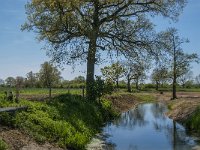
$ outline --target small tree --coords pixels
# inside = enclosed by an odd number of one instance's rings
[[[99,100],[99,104],[100,103],[100,99],[103,95],[107,94],[111,94],[113,92],[114,88],[112,82],[111,82],[108,80],[106,80],[106,81],[101,78],[100,76],[96,76],[95,85],[94,87],[96,92],[95,94],[95,98],[96,96]]]
[[[84,76],[77,76],[79,77],[75,77],[73,80],[74,83],[85,83],[85,81],[86,81]]]
[[[43,85],[44,87],[48,87],[49,89],[49,99],[51,99],[51,94],[52,88],[55,84],[59,82],[60,78],[61,78],[60,75],[61,74],[59,70],[50,63],[48,62],[44,62],[41,66],[41,68],[39,72],[39,75],[40,81]]]
[[[181,84],[182,88],[185,88],[187,83],[190,83],[191,82],[193,78],[193,74],[192,71],[191,71],[187,69],[188,70],[184,70],[186,71],[181,74],[183,75],[180,75],[179,79],[178,77],[178,82]]]
[[[34,87],[36,83],[36,74],[31,71],[29,72],[28,72],[26,76],[27,76],[27,81],[28,87]]]
[[[145,79],[146,77],[145,71],[148,69],[148,65],[146,64],[144,60],[140,60],[134,61],[129,60],[129,61],[123,63],[124,70],[124,74],[127,80],[127,86],[128,92],[131,92],[131,81],[134,81],[136,85],[136,89],[139,90],[139,82]],[[147,63],[149,60],[147,61],[146,59]]]
[[[200,74],[195,77],[195,81],[199,88],[200,86]]]
[[[122,66],[118,61],[117,63],[113,63],[111,66],[107,66],[101,69],[102,75],[106,78],[111,80],[116,83],[116,86],[118,89],[119,85],[119,79],[123,77],[124,70]]]
[[[16,99],[15,99],[17,103],[19,100],[19,98],[20,90],[24,84],[24,78],[19,76],[15,78],[17,79],[15,80],[16,82],[16,86],[15,84],[16,90]]]
[[[9,77],[5,79],[6,85],[6,86],[13,87],[15,86],[15,81],[16,83],[15,78],[11,77]]]
[[[162,66],[163,67],[158,67],[154,69],[151,75],[151,78],[152,82],[156,84],[156,90],[158,90],[159,86],[162,85],[167,82],[168,78],[169,80],[168,69],[167,68]]]

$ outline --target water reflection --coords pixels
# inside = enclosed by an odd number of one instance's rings
[[[173,121],[164,115],[167,109],[163,104],[159,103],[155,104],[144,104],[140,105],[135,109],[134,109],[122,114],[120,118],[109,124],[104,128],[104,133],[109,135],[106,140],[109,144],[109,147],[106,149],[113,150],[191,150],[197,145],[193,139],[186,134],[184,127],[177,123]]]

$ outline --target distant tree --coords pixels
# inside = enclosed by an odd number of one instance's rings
[[[5,83],[3,79],[0,79],[0,86],[3,86]]]
[[[193,79],[193,72],[187,69],[188,70],[184,70],[186,71],[182,73],[178,79],[178,81],[182,86],[182,88],[186,88],[184,87],[188,84],[186,83],[191,83],[191,82]]]
[[[28,21],[24,24],[23,29],[34,30],[38,35],[38,40],[47,42],[49,44],[47,47],[48,55],[52,57],[54,61],[70,64],[79,60],[87,61],[87,78],[86,87],[88,100],[94,100],[94,73],[95,63],[100,59],[101,51],[107,51],[111,53],[115,50],[122,50],[121,54],[129,55],[130,51],[123,50],[126,47],[137,47],[140,53],[142,48],[148,50],[147,43],[147,37],[153,37],[149,31],[152,31],[152,26],[148,19],[144,18],[149,14],[153,16],[157,15],[161,15],[172,19],[176,19],[186,4],[186,0],[147,0],[143,1],[125,0],[92,0],[88,1],[78,0],[70,0],[66,1],[58,0],[31,0],[26,6],[26,12]],[[130,49],[134,51],[136,49]]]
[[[14,77],[9,77],[5,79],[5,81],[6,85],[10,87],[14,87],[15,86],[15,82],[16,82]]]
[[[195,79],[196,84],[200,87],[200,74],[196,76]]]
[[[26,76],[27,78],[27,83],[29,87],[34,87],[36,83],[36,75],[31,71],[29,72],[28,72]]]
[[[164,66],[159,66],[161,67],[156,67],[153,71],[151,75],[151,78],[152,82],[156,84],[156,90],[158,90],[159,86],[164,84],[165,83],[166,83],[169,78],[168,69]]]
[[[114,63],[110,66],[106,66],[103,68],[101,70],[103,77],[104,77],[111,80],[116,83],[116,86],[118,89],[119,85],[119,79],[123,77],[124,70],[122,66],[119,62],[115,63]]]
[[[17,103],[19,100],[20,89],[23,87],[25,79],[23,77],[19,76],[17,76],[15,80],[16,82],[15,81],[16,85],[15,83],[16,91],[16,99],[15,99]]]
[[[123,63],[124,71],[125,72],[123,72],[127,80],[127,86],[128,92],[131,92],[131,82],[134,81],[136,86],[136,89],[139,90],[139,82],[144,80],[146,77],[145,71],[149,68],[148,67],[147,63],[146,64],[144,60],[139,60],[133,61],[129,60],[129,61]],[[149,62],[150,65],[150,63],[148,60],[147,62]]]
[[[79,77],[75,77],[73,80],[73,82],[78,83],[85,83],[85,81],[86,81],[84,76],[77,76]]]
[[[41,68],[39,72],[39,75],[40,81],[43,85],[44,87],[48,87],[49,89],[49,99],[51,99],[51,95],[52,87],[59,82],[60,78],[61,78],[60,75],[61,74],[59,70],[50,63],[48,62],[44,62],[41,66]]]
[[[177,80],[181,75],[185,74],[185,70],[186,70],[190,67],[190,63],[194,61],[198,62],[198,55],[196,54],[186,54],[181,47],[183,43],[187,43],[190,42],[186,39],[182,38],[179,37],[177,29],[173,28],[169,28],[166,32],[161,33],[160,40],[161,40],[163,45],[164,45],[164,48],[166,51],[167,52],[166,57],[169,57],[169,62],[171,70],[171,77],[173,81],[173,90],[172,99],[176,99],[177,98],[176,91],[177,84]]]

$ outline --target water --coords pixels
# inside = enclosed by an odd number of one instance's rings
[[[165,116],[164,114],[167,110],[163,104],[159,103],[157,104],[143,104],[139,105],[136,109],[134,109],[122,114],[120,118],[112,122],[107,124],[103,129],[103,133],[106,137],[106,141],[109,145],[108,149],[113,150],[191,150],[199,148],[195,138],[187,135],[184,127]]]

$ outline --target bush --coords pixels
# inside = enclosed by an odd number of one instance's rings
[[[0,140],[0,150],[7,150],[8,148],[7,144],[1,139]]]

